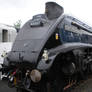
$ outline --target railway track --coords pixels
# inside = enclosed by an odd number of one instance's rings
[[[72,86],[70,87],[66,90],[64,91],[67,92],[92,92],[92,75],[88,76],[89,77],[85,80],[81,80],[80,82],[76,83]]]

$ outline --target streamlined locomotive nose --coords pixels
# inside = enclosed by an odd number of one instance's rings
[[[46,3],[46,7],[45,11],[46,10],[45,14],[38,14],[40,15],[33,16],[33,18],[26,23],[20,30],[16,38],[11,51],[8,56],[8,57],[7,61],[5,58],[5,62],[9,61],[10,62],[14,63],[14,62],[18,63],[19,62],[25,62],[34,63],[32,62],[36,63],[38,60],[42,50],[44,47],[44,46],[46,43],[51,34],[52,29],[51,28],[53,24],[53,27],[55,26],[54,25],[58,18],[59,17],[61,16],[63,12],[64,12],[63,7],[62,7],[57,4],[53,2],[48,2],[50,3]],[[54,28],[53,29],[53,31],[56,29]]]

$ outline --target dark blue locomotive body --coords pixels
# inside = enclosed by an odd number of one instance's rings
[[[60,32],[60,37],[62,41],[62,43],[69,43],[67,42],[71,43],[74,42],[87,43],[92,44],[92,28],[80,21],[73,17],[69,16],[65,16],[64,21],[64,25],[61,27]]]

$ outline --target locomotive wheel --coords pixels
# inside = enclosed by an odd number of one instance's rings
[[[81,78],[80,79],[86,80],[88,78],[88,74],[86,70],[85,72],[81,70],[80,72],[80,76]]]
[[[18,88],[17,87],[16,92],[23,92],[22,89]]]
[[[61,78],[61,80],[57,79],[56,82],[56,91],[54,92],[58,91],[56,92],[63,92],[63,83]]]
[[[50,83],[50,90],[49,88],[50,91],[48,92],[63,92],[63,82],[61,81],[62,79],[61,80],[57,79],[56,80],[52,80],[54,81]]]
[[[16,91],[17,92],[29,92],[21,88],[17,88]]]
[[[84,62],[82,62],[82,69],[84,72],[87,68],[87,64]]]
[[[23,83],[25,88],[29,89],[31,81],[30,79],[26,77],[24,81],[24,83]]]
[[[92,74],[92,61],[89,65],[89,69]]]
[[[59,68],[59,71],[57,66],[56,71],[52,71],[54,72],[50,75],[53,77],[50,82],[50,86],[51,90],[50,92],[65,92],[63,91],[64,85],[63,74],[62,73]],[[57,71],[58,71],[58,72],[57,73]],[[62,75],[61,76],[61,74],[62,74]]]
[[[61,79],[56,79],[51,81],[50,81],[47,83],[45,82],[40,85],[40,90],[37,92],[63,92],[63,85],[62,87],[63,81],[62,83]]]
[[[8,82],[8,87],[13,88],[14,86],[14,84],[9,81]]]

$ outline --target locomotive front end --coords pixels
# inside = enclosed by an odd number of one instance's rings
[[[62,15],[63,11],[63,8],[57,4],[53,2],[48,2],[50,3],[46,3],[46,9],[45,14],[40,14],[35,16],[24,25],[20,30],[16,38],[11,51],[4,60],[3,69],[2,68],[2,73],[7,75],[8,80],[9,78],[8,86],[11,87],[16,87],[18,92],[21,91],[27,91],[31,92],[32,91],[38,92],[48,91],[47,86],[49,89],[49,81],[53,82],[51,81],[55,78],[52,78],[50,73],[49,69],[51,66],[56,55],[57,54],[51,55],[50,56],[49,49],[50,45],[46,46],[46,43],[48,43],[48,40],[54,32],[59,22],[63,19]],[[61,17],[59,20],[58,18],[61,16]],[[58,38],[58,33],[57,35],[57,40]]]

